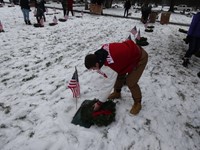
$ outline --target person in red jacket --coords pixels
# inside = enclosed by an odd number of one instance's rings
[[[98,97],[98,102],[94,106],[95,111],[100,109],[102,103],[109,99],[115,99],[121,97],[121,90],[126,80],[126,84],[131,92],[134,101],[134,105],[130,111],[130,113],[135,115],[139,113],[142,107],[141,104],[142,96],[140,88],[138,82],[144,70],[148,60],[148,55],[146,51],[141,47],[136,44],[131,40],[127,40],[120,43],[113,43],[105,44],[98,50],[93,54],[88,54],[85,58],[85,66],[87,69],[91,69],[95,70],[103,76],[99,79],[102,79],[101,91],[102,94]],[[114,86],[114,93],[110,94],[113,88]]]
[[[73,9],[73,0],[67,0],[67,8],[68,6],[67,11],[67,16],[69,16],[69,11],[71,11],[72,16],[74,16]]]

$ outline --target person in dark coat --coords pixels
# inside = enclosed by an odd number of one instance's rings
[[[5,4],[4,0],[0,0],[0,4]]]
[[[61,0],[61,2],[63,10],[63,15],[65,16],[66,15],[67,7],[67,0]]]
[[[30,8],[29,4],[29,0],[20,0],[20,4],[24,19],[25,23],[25,24],[30,25],[31,25],[31,23],[29,17],[29,12],[31,11]]]
[[[36,16],[37,22],[40,23],[40,21],[43,17],[44,21],[46,21],[46,18],[44,13],[46,12],[46,8],[45,7],[46,1],[44,0],[35,0],[35,8],[37,9]]]
[[[181,64],[185,67],[188,67],[189,61],[189,60],[193,54],[194,54],[200,50],[200,12],[198,12],[198,13],[194,15],[187,34],[186,40],[189,44],[189,48],[186,53],[183,59],[183,64]]]
[[[141,22],[145,23],[143,24],[147,23],[149,16],[149,15],[151,12],[151,6],[148,6],[148,4],[144,4],[141,8],[142,15],[141,20]]]
[[[67,12],[67,16],[69,16],[69,11],[71,11],[72,16],[74,16],[73,9],[73,0],[67,0],[67,10],[68,8]]]
[[[128,13],[130,8],[131,8],[131,4],[130,0],[126,0],[124,6],[125,10],[124,11],[124,17],[128,17]]]

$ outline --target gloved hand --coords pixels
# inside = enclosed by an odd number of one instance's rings
[[[103,103],[101,101],[97,101],[93,106],[94,107],[94,111],[98,111],[101,107]]]
[[[191,42],[192,38],[191,36],[187,36],[184,40],[187,45],[189,42]]]

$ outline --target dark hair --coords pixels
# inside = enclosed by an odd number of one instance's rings
[[[97,61],[98,62],[97,58],[95,54],[88,54],[85,58],[85,66],[88,70],[89,69],[96,66]]]

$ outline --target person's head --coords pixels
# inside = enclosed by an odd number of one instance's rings
[[[99,68],[99,64],[97,58],[95,54],[88,54],[87,56],[86,54],[85,61],[85,67],[88,69],[98,70]]]

